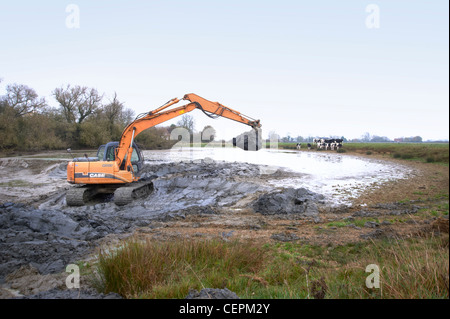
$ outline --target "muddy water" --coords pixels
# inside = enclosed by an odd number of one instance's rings
[[[289,187],[298,188],[302,187],[324,195],[328,202],[338,204],[348,204],[352,198],[356,197],[369,188],[379,187],[384,183],[391,180],[407,178],[412,173],[411,169],[405,166],[389,162],[353,156],[327,152],[278,150],[264,149],[257,152],[247,152],[237,148],[180,148],[171,150],[153,151],[145,151],[144,155],[148,164],[157,164],[171,162],[211,159],[216,161],[241,162],[259,165],[261,175],[265,175],[271,184],[278,187]],[[280,168],[294,172],[292,178],[270,180],[270,175]]]

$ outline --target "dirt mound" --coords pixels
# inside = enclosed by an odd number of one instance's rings
[[[4,168],[5,167],[11,167],[19,169],[22,168],[27,168],[29,167],[29,163],[26,161],[21,159],[15,158],[4,158],[0,159],[0,167]]]
[[[82,257],[90,248],[88,240],[92,234],[92,227],[83,226],[61,211],[44,211],[20,204],[7,203],[0,206],[0,279],[15,269],[31,263],[39,272],[46,274],[61,271],[68,264]]]
[[[307,217],[317,217],[319,213],[318,205],[323,204],[324,196],[319,194],[314,193],[304,188],[295,189],[293,188],[288,188],[261,195],[252,205],[253,210],[264,215],[287,214],[295,214]]]

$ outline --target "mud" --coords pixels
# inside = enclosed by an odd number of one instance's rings
[[[115,206],[112,196],[96,198],[85,207],[67,207],[65,200],[65,193],[69,186],[66,182],[66,160],[10,159],[1,159],[0,230],[0,298],[24,297],[29,298],[117,298],[117,295],[102,295],[87,287],[77,291],[65,289],[64,280],[68,274],[64,272],[66,265],[91,258],[98,248],[108,245],[116,245],[129,236],[142,235],[158,240],[199,237],[227,240],[234,238],[264,238],[282,242],[305,241],[312,231],[299,229],[304,225],[347,218],[370,217],[396,214],[403,215],[418,212],[419,206],[402,204],[397,202],[358,207],[339,205],[330,206],[327,197],[304,187],[282,183],[288,179],[295,181],[308,177],[303,173],[265,165],[223,161],[204,158],[190,161],[162,162],[149,162],[140,173],[142,177],[156,176],[153,194],[122,207]],[[359,229],[347,227],[346,235],[362,239],[375,238],[391,234],[386,224],[368,224],[364,233]],[[329,241],[334,231],[327,229],[316,236],[317,240]]]
[[[205,288],[200,291],[200,292],[196,290],[191,290],[185,298],[186,299],[240,299],[235,293],[226,288],[223,289]]]
[[[65,163],[52,164],[44,170],[36,172],[39,180],[45,175],[49,178],[45,196],[38,191],[31,191],[23,199],[23,203],[7,201],[0,205],[0,282],[14,286],[7,277],[22,267],[32,267],[35,276],[45,276],[64,272],[66,266],[88,256],[110,236],[129,236],[138,229],[145,227],[153,228],[159,222],[177,219],[184,219],[188,216],[205,216],[219,214],[224,208],[248,208],[256,204],[262,213],[272,210],[271,205],[286,206],[286,212],[300,214],[310,210],[311,203],[304,209],[293,210],[285,199],[296,194],[294,190],[286,190],[286,197],[276,197],[265,203],[263,198],[258,201],[258,195],[274,189],[268,185],[258,166],[250,164],[218,162],[207,159],[193,162],[180,162],[145,166],[141,173],[142,177],[156,175],[154,182],[154,192],[145,199],[138,200],[124,207],[119,207],[113,204],[111,196],[97,199],[85,207],[68,207],[65,202],[65,190],[60,190],[65,179]],[[4,165],[13,164],[14,168],[28,169],[27,161],[12,161]],[[33,294],[40,289],[21,290],[26,295]],[[55,185],[50,184],[50,180],[56,180]],[[309,202],[313,202],[313,197],[309,197]],[[3,198],[11,199],[10,194]],[[58,289],[58,285],[49,288]],[[283,178],[281,171],[278,178]]]
[[[319,211],[318,205],[322,205],[325,204],[323,195],[314,193],[304,188],[295,189],[293,188],[286,188],[277,191],[261,195],[253,204],[252,207],[254,211],[265,215],[288,214],[297,214],[309,217],[318,217]]]
[[[159,176],[154,181],[154,191],[150,196],[120,208],[109,199],[100,203],[93,202],[85,207],[68,207],[65,203],[64,193],[55,192],[54,199],[42,202],[37,208],[21,203],[6,202],[0,206],[0,279],[17,267],[30,264],[43,274],[62,271],[67,264],[74,262],[92,250],[97,241],[111,234],[122,234],[131,233],[138,228],[147,226],[156,221],[165,221],[176,218],[185,218],[189,215],[216,215],[221,207],[254,207],[263,214],[268,213],[273,214],[277,213],[274,208],[279,207],[283,213],[302,214],[309,216],[318,214],[315,201],[323,197],[305,190],[283,189],[259,198],[254,194],[266,192],[274,188],[264,184],[264,178],[261,178],[259,168],[254,165],[238,163],[219,163],[212,161],[191,162],[163,164],[145,167],[141,176],[152,175]]]

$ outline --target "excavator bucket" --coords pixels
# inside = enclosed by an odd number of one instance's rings
[[[262,144],[261,129],[259,128],[255,128],[247,132],[241,134],[234,138],[233,139],[233,147],[238,147],[246,151],[257,151],[261,149],[262,148]]]

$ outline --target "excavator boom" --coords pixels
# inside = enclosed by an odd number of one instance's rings
[[[208,116],[213,118],[224,117],[250,126],[255,129],[261,127],[260,120],[255,120],[217,102],[211,102],[195,94],[186,94],[182,99],[188,101],[191,103],[168,110],[164,109],[181,101],[176,98],[172,99],[167,103],[159,108],[139,117],[125,128],[122,135],[117,152],[116,160],[118,161],[118,165],[123,165],[121,161],[130,159],[132,156],[124,156],[132,151],[131,146],[134,138],[143,131],[149,128],[167,121],[196,109],[200,109],[202,111]],[[125,167],[129,167],[130,163],[125,163]]]

